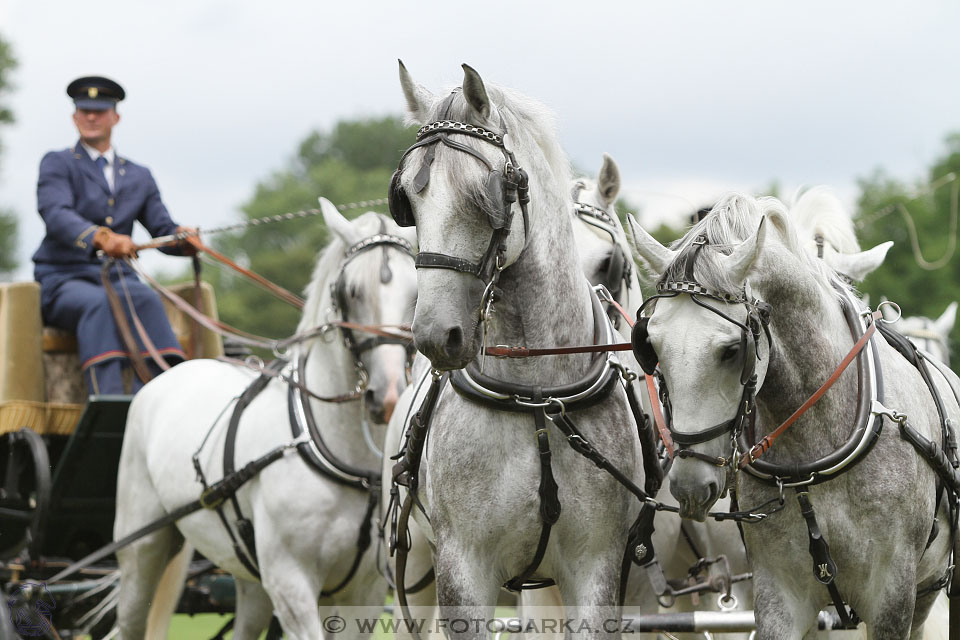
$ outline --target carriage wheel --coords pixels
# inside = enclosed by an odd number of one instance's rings
[[[5,434],[0,440],[0,458],[6,462],[0,485],[0,560],[9,559],[27,548],[32,557],[38,557],[48,511],[51,487],[49,458],[45,444],[41,437],[31,429],[25,427],[16,432]]]

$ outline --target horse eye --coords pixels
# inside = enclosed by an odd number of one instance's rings
[[[721,362],[728,362],[734,360],[738,356],[739,352],[739,344],[735,344],[729,346],[724,349],[721,355]]]
[[[361,292],[360,287],[356,286],[351,286],[349,290],[349,294],[352,299],[357,299],[361,296]]]

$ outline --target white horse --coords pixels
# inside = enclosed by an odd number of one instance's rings
[[[660,277],[658,288],[675,296],[658,298],[643,331],[635,337],[647,362],[657,361],[670,394],[674,432],[692,442],[671,469],[671,488],[686,517],[702,520],[728,482],[727,470],[707,461],[730,455],[730,432],[719,438],[700,437],[703,431],[735,415],[747,424],[754,414],[756,438],[772,433],[830,375],[854,342],[842,305],[852,306],[844,283],[805,250],[788,213],[776,199],[729,195],[671,251],[632,223],[635,249]],[[873,639],[918,637],[937,592],[928,590],[944,576],[949,556],[948,513],[935,503],[935,473],[878,405],[867,418],[887,422],[860,464],[850,466],[825,458],[846,441],[843,452],[863,452],[851,435],[858,395],[858,374],[850,370],[743,474],[735,485],[742,508],[776,505],[781,492],[763,480],[762,467],[785,477],[784,482],[806,482],[783,470],[798,464],[828,480],[786,493],[784,506],[758,523],[744,525],[747,547],[754,573],[755,607],[759,636],[765,638],[800,638],[815,625],[817,613],[831,598],[814,573],[807,522],[797,506],[808,499],[838,571],[825,561],[816,574],[826,580],[833,574],[840,594],[866,624]],[[916,369],[877,336],[864,355],[883,371],[883,405],[906,415],[910,425],[926,438],[939,443],[941,426],[928,390]],[[932,376],[954,425],[960,413],[954,394],[960,382],[946,367],[937,366]],[[752,404],[742,380],[756,374],[756,399]],[[941,531],[928,545],[936,515]]]
[[[856,235],[852,219],[842,203],[831,190],[823,186],[817,186],[798,194],[788,209],[797,227],[797,232],[805,249],[812,254],[822,259],[833,269],[857,282],[861,281],[883,263],[887,253],[894,243],[888,241],[862,252]]]
[[[393,184],[403,201],[393,214],[416,223],[421,250],[417,310],[413,326],[417,346],[437,370],[457,370],[473,363],[465,375],[482,386],[493,380],[513,387],[523,403],[529,387],[577,384],[599,361],[590,355],[519,359],[484,358],[482,375],[474,362],[482,345],[508,344],[532,347],[584,344],[612,338],[604,316],[598,317],[577,253],[570,212],[568,167],[545,107],[517,93],[485,83],[466,65],[462,89],[440,99],[412,81],[401,65],[401,82],[413,122],[455,121],[475,128],[472,136],[434,124],[424,128],[420,147],[407,154]],[[506,411],[463,397],[448,385],[443,387],[431,418],[429,436],[416,479],[422,510],[414,509],[415,518],[435,549],[436,587],[443,619],[490,620],[501,585],[529,570],[543,531],[540,491],[542,473],[534,413],[556,402],[546,399],[530,412]],[[575,618],[606,637],[620,634],[602,621],[616,617],[620,570],[629,528],[638,511],[636,500],[617,482],[567,445],[553,410],[544,416],[561,511],[540,561],[527,579],[554,579],[560,587],[568,618]],[[634,422],[619,384],[601,404],[567,412],[584,436],[635,484],[643,485],[641,454]],[[517,204],[505,213],[499,175],[517,181],[519,172],[504,169],[506,162],[529,173],[530,203],[524,213]],[[387,441],[388,452],[399,444],[400,415],[413,411],[400,404]],[[452,638],[486,637],[486,627],[450,628]],[[505,148],[476,136],[507,131]],[[429,267],[479,261],[462,271]],[[410,564],[407,584],[423,575]],[[418,393],[407,394],[416,408],[426,386]],[[486,312],[494,289],[493,314]],[[415,366],[415,377],[426,365]],[[496,272],[496,284],[486,282]],[[499,394],[509,404],[512,396]]]
[[[330,403],[311,398],[308,406],[324,444],[302,445],[322,464],[342,467],[331,471],[347,483],[322,475],[293,450],[264,469],[235,494],[242,511],[253,525],[260,580],[242,561],[215,510],[200,510],[118,552],[122,581],[117,622],[123,639],[144,638],[147,613],[160,575],[184,540],[237,579],[237,615],[233,638],[257,638],[274,613],[289,638],[316,640],[322,634],[317,600],[324,594],[321,604],[351,608],[351,616],[377,619],[383,608],[387,586],[376,570],[373,551],[358,555],[358,541],[367,523],[371,494],[350,478],[379,470],[379,459],[369,443],[382,444],[385,420],[406,383],[407,352],[401,344],[364,345],[365,334],[339,335],[336,329],[298,344],[290,353],[292,363],[304,363],[299,372],[286,366],[281,380],[274,377],[241,415],[235,443],[236,469],[293,439],[288,409],[289,378],[320,396],[348,395],[357,387],[360,366],[370,376],[361,401]],[[235,400],[258,376],[243,366],[212,360],[197,360],[177,366],[146,385],[131,404],[120,463],[115,534],[117,539],[197,498],[202,489],[190,458],[195,454],[208,484],[222,478],[225,434]],[[416,297],[413,257],[394,222],[370,212],[350,223],[328,201],[320,199],[331,240],[319,259],[310,284],[299,332],[307,332],[336,320],[375,326],[408,324]],[[228,500],[222,510],[234,532],[238,517]],[[356,624],[341,630],[350,637],[361,635]],[[359,564],[348,582],[343,584],[359,556]]]
[[[950,303],[942,314],[935,319],[922,316],[911,316],[900,319],[894,326],[898,331],[912,339],[917,346],[945,364],[950,365],[950,335],[955,325],[958,303],[955,301]]]

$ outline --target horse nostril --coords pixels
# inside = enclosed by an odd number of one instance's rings
[[[364,398],[363,396],[364,401],[368,406],[372,406],[375,400],[375,393],[373,389],[367,389],[364,393]]]
[[[447,355],[453,357],[459,355],[463,346],[463,332],[459,325],[450,329],[447,334],[447,339],[445,345],[445,351]]]
[[[719,486],[717,482],[711,481],[708,485],[708,492],[709,490],[708,500],[706,504],[710,505],[714,504],[719,494]]]

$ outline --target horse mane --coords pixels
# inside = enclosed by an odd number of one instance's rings
[[[700,285],[716,291],[738,296],[742,291],[740,283],[732,281],[728,272],[718,258],[719,254],[728,255],[755,232],[764,217],[778,234],[783,245],[800,263],[802,268],[812,275],[824,292],[831,296],[838,296],[836,287],[850,288],[823,260],[819,260],[804,249],[794,221],[782,202],[772,196],[755,198],[746,194],[729,193],[722,196],[708,215],[671,246],[678,254],[659,279],[658,284],[685,281],[688,263],[695,254],[687,249],[693,246],[694,240],[703,234],[707,239],[708,245],[699,251],[694,264],[694,278]]]
[[[310,280],[304,290],[305,300],[302,316],[297,328],[298,333],[315,328],[332,319],[328,317],[328,311],[332,306],[331,280],[336,276],[341,262],[348,247],[337,234],[331,233],[327,244],[319,255]],[[378,286],[384,251],[365,251],[353,259],[345,274],[345,283],[348,288],[357,287],[370,292]],[[351,222],[363,237],[369,237],[379,232],[384,222],[388,223],[387,232],[394,232],[393,223],[385,216],[371,211],[363,214]],[[370,301],[374,304],[379,304],[379,297]]]
[[[550,109],[540,102],[517,91],[490,83],[483,82],[492,107],[491,124],[474,122],[474,112],[460,90],[451,89],[452,99],[444,115],[440,110],[447,100],[441,99],[431,108],[429,122],[445,119],[477,124],[499,132],[506,128],[508,135],[508,145],[510,149],[538,147],[543,155],[547,165],[539,169],[550,171],[560,189],[565,189],[572,179],[570,163],[558,140],[556,117]],[[454,191],[464,195],[465,203],[476,211],[495,210],[502,205],[490,201],[485,178],[480,172],[485,169],[479,161],[467,154],[437,145],[437,156],[444,155],[444,165],[447,169],[446,178]],[[456,142],[469,146],[496,164],[501,153],[492,150],[492,146],[472,137],[463,136]],[[418,171],[425,149],[415,149],[403,164],[412,171]],[[502,117],[506,127],[499,124],[497,113]],[[526,170],[533,176],[533,167],[526,166]]]
[[[861,251],[855,232],[853,222],[840,200],[827,187],[819,186],[795,194],[790,208],[790,212],[799,230],[800,235],[804,242],[811,242],[817,234],[822,235],[825,242],[830,244],[837,252],[846,254],[857,253]]]

